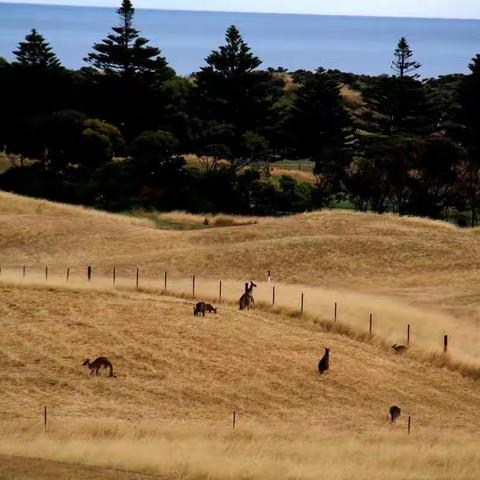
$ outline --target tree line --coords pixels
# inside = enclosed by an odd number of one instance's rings
[[[478,225],[480,204],[480,54],[471,61],[469,75],[455,74],[420,80],[421,67],[405,38],[401,38],[394,52],[390,73],[376,77],[322,69],[290,72],[281,67],[262,69],[262,61],[254,54],[235,26],[228,27],[224,43],[206,57],[204,66],[188,77],[178,76],[161,53],[134,26],[135,11],[130,0],[124,0],[117,11],[119,22],[104,40],[94,44],[81,70],[66,70],[42,35],[33,29],[17,47],[12,63],[0,58],[0,100],[2,107],[0,143],[13,166],[0,176],[0,188],[24,194],[118,211],[139,207],[162,210],[185,209],[194,212],[219,212],[274,215],[346,204],[360,211],[390,212],[456,220],[460,225]],[[271,176],[271,166],[286,159],[313,162],[314,183],[306,183],[289,176]]]

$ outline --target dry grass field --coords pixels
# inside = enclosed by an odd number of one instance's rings
[[[441,222],[345,212],[320,212],[279,219],[268,218],[248,219],[250,224],[186,231],[162,230],[155,219],[121,216],[0,193],[0,310],[2,375],[0,379],[0,479],[24,480],[49,478],[94,479],[126,478],[199,479],[379,479],[475,479],[480,477],[480,455],[476,438],[479,422],[480,291],[477,287],[480,241],[477,230],[461,230]],[[216,299],[221,278],[223,300],[219,314],[201,318],[192,316],[191,277],[196,274],[196,297]],[[106,354],[113,361],[118,377],[89,377],[82,360]],[[257,309],[240,313],[234,303],[246,280],[257,281]],[[407,323],[413,326],[413,345],[406,356],[395,355],[387,345],[404,342]],[[315,370],[325,345],[332,349],[332,369],[321,378]],[[389,406],[399,404],[404,414],[393,427],[386,418]],[[272,286],[265,282],[266,271],[271,268],[277,293],[275,309],[270,308]],[[451,336],[449,356],[438,355],[445,332]],[[374,338],[367,337],[368,314],[374,312]],[[297,315],[301,291],[305,294],[305,316]],[[331,324],[334,301],[339,305],[338,324]],[[169,292],[162,292],[163,273],[169,271]],[[93,265],[93,281],[85,281],[85,265]],[[48,431],[43,431],[43,406],[48,405]],[[112,289],[111,268],[117,266],[117,286]],[[140,290],[134,290],[136,267],[140,268]],[[413,417],[412,435],[407,435],[406,419]],[[232,429],[232,412],[237,411],[237,429]],[[181,214],[175,213],[165,221],[176,222]],[[68,284],[64,279],[67,265],[71,270]],[[49,265],[49,279],[45,281],[44,266]]]

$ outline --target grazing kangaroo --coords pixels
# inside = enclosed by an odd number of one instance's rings
[[[240,310],[244,310],[245,309],[249,310],[250,309],[250,305],[255,303],[254,300],[252,293],[254,288],[258,286],[252,282],[254,281],[251,281],[249,286],[246,291],[240,298],[239,302],[239,306]]]
[[[205,311],[208,313],[213,313],[217,314],[217,308],[215,308],[210,304],[206,304]]]
[[[81,366],[87,366],[91,371],[91,375],[95,374],[97,377],[101,368],[110,369],[110,377],[115,377],[113,370],[113,366],[111,362],[105,357],[99,357],[94,361],[90,363],[90,359],[86,359]]]
[[[401,416],[401,409],[397,406],[392,406],[390,409],[391,422],[392,424],[395,420]]]
[[[394,344],[391,348],[398,354],[403,354],[407,351],[407,347],[406,346]]]
[[[324,357],[320,360],[318,367],[318,370],[319,374],[322,374],[329,370],[330,366],[329,357],[329,353],[330,349],[326,347]]]

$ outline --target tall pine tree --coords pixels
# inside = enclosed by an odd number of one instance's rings
[[[60,61],[52,51],[52,49],[49,44],[45,41],[44,37],[37,32],[36,29],[32,29],[30,33],[25,38],[25,42],[20,42],[17,50],[13,52],[19,64],[27,66],[31,66],[57,69],[61,67]]]
[[[399,41],[394,53],[394,59],[392,62],[392,69],[398,77],[403,78],[407,76],[415,79],[419,78],[419,74],[415,72],[422,67],[420,63],[412,59],[413,53],[405,37],[402,37]]]
[[[231,161],[231,165],[235,170],[246,164],[254,162],[254,145],[262,145],[262,157],[266,149],[266,144],[263,136],[268,123],[271,105],[271,76],[268,72],[257,70],[263,61],[253,54],[235,26],[230,26],[226,33],[226,42],[206,58],[207,65],[195,74],[197,115],[203,123],[202,131],[206,133],[199,141],[204,152],[216,155],[220,152]]]
[[[135,10],[130,0],[123,0],[121,6],[117,11],[120,18],[120,25],[112,28],[113,32],[106,37],[102,42],[94,44],[93,48],[94,52],[90,53],[84,60],[105,73],[118,73],[124,77],[132,77],[136,75],[171,73],[171,72],[165,59],[158,48],[147,45],[149,40],[140,36],[140,32],[133,27],[133,21]]]
[[[340,92],[340,85],[333,75],[319,67],[315,73],[307,76],[305,81],[298,89],[291,110],[288,122],[292,144],[297,158],[308,158],[315,162],[316,186],[314,193],[316,205],[321,207],[329,205],[341,188],[341,183],[348,160],[346,156],[344,147],[346,131],[350,122]]]

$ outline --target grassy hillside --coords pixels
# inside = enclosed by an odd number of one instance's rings
[[[72,279],[85,278],[85,265],[94,265],[94,279],[111,277],[113,265],[117,267],[117,276],[134,282],[135,268],[140,267],[142,282],[163,285],[164,270],[169,273],[169,288],[191,292],[191,275],[197,275],[197,292],[212,297],[216,297],[220,278],[224,283],[225,295],[236,298],[243,282],[252,279],[258,283],[257,298],[271,303],[271,287],[265,283],[267,270],[271,269],[277,290],[277,304],[298,309],[300,293],[306,293],[306,309],[332,318],[334,301],[339,303],[341,319],[365,330],[370,312],[375,315],[375,332],[397,343],[405,341],[407,323],[413,326],[415,338],[426,348],[439,349],[444,333],[452,335],[452,350],[467,355],[461,359],[477,363],[480,337],[480,291],[477,280],[480,267],[480,237],[477,230],[461,230],[445,223],[420,219],[336,211],[319,212],[278,219],[252,219],[253,224],[187,231],[160,230],[156,218],[132,218],[0,193],[0,261],[4,277],[21,278],[21,265],[27,265],[29,277],[36,271],[40,279],[45,265],[49,266],[50,275],[64,278],[66,266],[70,267]],[[185,221],[177,215],[161,217],[162,221]],[[188,222],[200,221],[204,217],[189,218]],[[237,223],[249,220],[240,218]]]
[[[477,285],[479,238],[476,230],[461,230],[441,222],[346,212],[319,212],[286,218],[233,219],[233,226],[180,231],[162,228],[162,222],[200,225],[202,217],[185,217],[177,213],[164,216],[121,216],[0,193],[0,321],[2,337],[0,356],[5,369],[0,379],[0,456],[0,477],[25,480],[35,464],[53,477],[65,469],[72,478],[110,479],[116,470],[142,472],[166,478],[276,479],[281,478],[317,479],[320,472],[332,479],[476,479],[480,474],[480,457],[475,441],[480,396],[478,392],[480,295]],[[196,274],[196,297],[216,299],[221,278],[223,302],[218,316],[192,317],[192,274]],[[90,378],[81,361],[105,354],[112,360],[119,377]],[[257,310],[240,313],[234,303],[249,278],[257,282]],[[394,355],[387,345],[404,342],[407,323],[412,326],[412,346],[407,356]],[[332,348],[332,370],[322,378],[316,373],[316,366],[325,346]],[[391,427],[386,417],[390,405],[399,404],[404,411],[399,423]],[[273,287],[266,282],[266,269],[272,269],[276,296],[275,310],[270,308]],[[449,356],[438,355],[443,336],[450,334]],[[168,289],[177,297],[162,295],[164,270],[169,270]],[[374,338],[367,338],[369,312],[374,314]],[[43,433],[43,406],[49,406],[48,432]],[[305,295],[305,316],[298,316],[300,293]],[[94,265],[93,281],[85,281],[85,266]],[[140,267],[140,291],[134,290],[136,266]],[[406,417],[413,418],[412,436],[406,436]],[[338,303],[338,324],[332,325],[334,301]],[[117,267],[116,287],[112,288],[112,265]],[[232,412],[237,411],[237,429],[231,429]],[[69,283],[65,277],[65,267],[70,266]],[[45,280],[45,265],[49,265],[49,278]]]
[[[216,278],[265,278],[267,268],[272,270],[276,281],[371,289],[450,287],[469,286],[480,266],[480,237],[476,231],[459,229],[441,222],[391,216],[332,211],[319,212],[277,219],[259,220],[256,224],[188,232],[173,232],[156,229],[155,220],[127,218],[81,208],[61,205],[0,193],[0,246],[2,263],[84,266],[88,262],[105,269],[114,264],[121,266],[141,266],[146,273],[161,274],[167,266],[171,273],[186,276],[195,273]]]
[[[467,438],[478,431],[480,398],[476,383],[453,373],[355,341],[282,316],[260,312],[241,312],[225,305],[218,314],[196,319],[191,312],[191,301],[160,297],[154,294],[123,291],[6,285],[0,286],[2,329],[2,362],[5,369],[0,381],[3,394],[0,398],[0,453],[37,457],[127,469],[142,469],[167,475],[185,466],[194,474],[211,469],[221,478],[235,478],[251,471],[253,478],[279,478],[275,457],[285,450],[289,438],[294,442],[284,464],[290,476],[300,472],[298,478],[313,478],[322,456],[334,455],[325,443],[325,435],[337,443],[346,433],[360,436],[345,447],[357,452],[343,470],[337,461],[338,478],[348,478],[348,469],[355,467],[359,450],[369,444],[373,453],[379,441],[398,441],[406,435],[406,416],[412,415],[417,443],[432,435],[440,437],[432,450],[445,448],[441,438],[455,430]],[[81,365],[83,358],[107,355],[114,364],[118,377],[91,378]],[[410,478],[419,468],[407,467],[407,476],[398,477],[396,467],[383,465],[384,458],[371,464],[370,477],[363,474],[355,478],[382,478],[388,471],[396,478]],[[322,378],[314,370],[325,345],[332,349],[332,370]],[[386,417],[391,404],[401,405],[405,416],[392,428]],[[232,448],[239,454],[227,475],[220,460]],[[42,434],[42,406],[49,405],[49,434]],[[145,441],[156,442],[159,456],[141,450]],[[438,471],[454,472],[458,461],[450,458]],[[238,437],[231,432],[231,412],[237,411]],[[258,462],[252,462],[253,449],[258,449]],[[185,456],[187,446],[192,448],[193,457]],[[307,465],[298,472],[299,462]],[[307,446],[311,440],[320,444]]]

